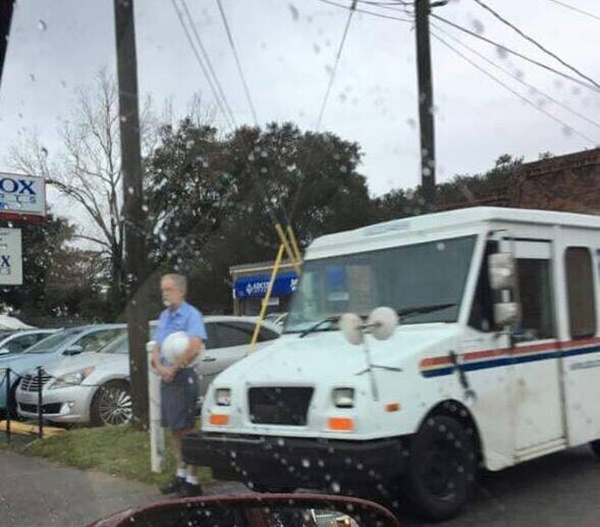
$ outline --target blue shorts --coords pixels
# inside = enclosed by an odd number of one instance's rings
[[[171,383],[167,383],[161,382],[161,423],[163,427],[174,430],[178,430],[190,428],[194,426],[198,408],[199,388],[199,383],[197,375],[193,368],[184,368],[177,372],[174,379]]]

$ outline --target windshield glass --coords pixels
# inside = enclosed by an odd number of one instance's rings
[[[129,344],[128,337],[127,333],[126,333],[111,341],[106,345],[99,350],[98,349],[98,353],[117,354],[129,354]],[[156,331],[156,327],[152,324],[149,329],[149,338],[153,339]]]
[[[39,342],[24,352],[25,353],[51,353],[55,351],[69,340],[83,331],[80,329],[71,329],[69,330],[65,330],[48,337]]]
[[[286,333],[304,331],[323,319],[348,312],[353,312],[365,317],[373,309],[380,306],[392,307],[405,315],[401,323],[453,322],[457,320],[461,300],[471,260],[476,236],[463,237],[318,260],[307,261],[298,290],[295,295],[285,329]],[[411,313],[411,310],[441,305],[446,306],[424,313]],[[333,329],[333,322],[321,325],[320,330]]]

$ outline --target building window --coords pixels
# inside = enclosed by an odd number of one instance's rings
[[[589,249],[581,247],[570,247],[566,249],[565,258],[570,330],[570,334],[573,339],[589,337],[596,334],[596,316],[592,259]]]

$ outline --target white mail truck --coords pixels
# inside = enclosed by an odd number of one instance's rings
[[[214,380],[203,407],[202,432],[185,439],[184,455],[187,462],[211,466],[216,478],[243,481],[256,490],[269,491],[316,488],[344,494],[367,494],[377,492],[395,500],[410,500],[424,516],[437,521],[457,515],[468,499],[480,467],[494,471],[587,442],[600,454],[600,216],[503,208],[472,208],[403,219],[321,237],[310,245],[282,339],[232,366]]]

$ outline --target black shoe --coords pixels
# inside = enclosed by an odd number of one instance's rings
[[[159,489],[162,494],[173,494],[179,492],[185,483],[185,481],[182,477],[174,476],[169,482],[164,485]]]
[[[198,484],[192,484],[186,481],[184,481],[178,492],[178,495],[183,498],[189,498],[203,495],[202,487]]]

